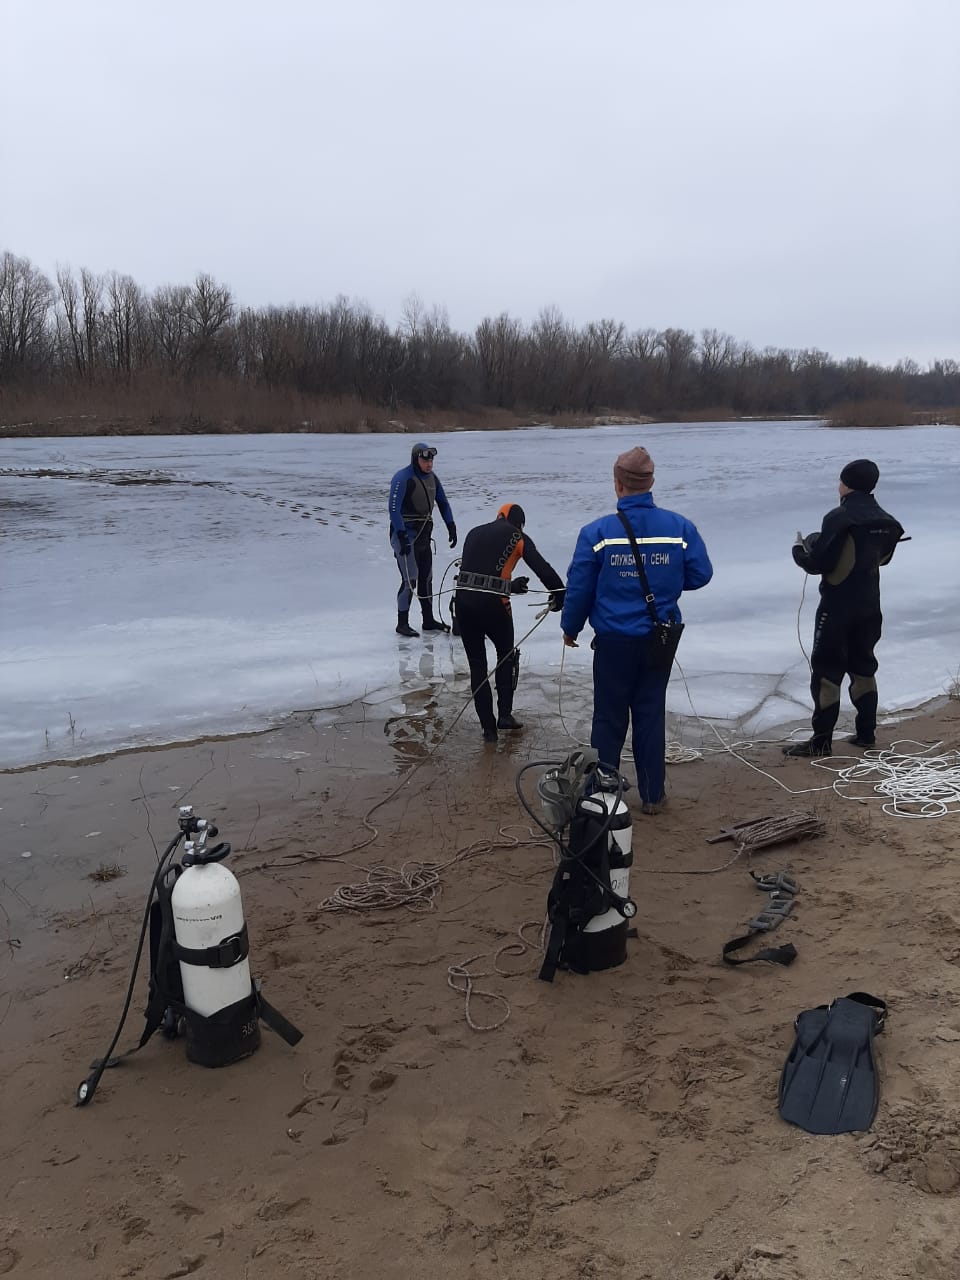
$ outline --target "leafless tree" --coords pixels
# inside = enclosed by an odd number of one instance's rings
[[[17,257],[7,250],[0,257],[0,373],[9,376],[42,366],[49,344],[48,316],[54,300],[54,291],[48,278],[26,258]]]
[[[177,374],[183,370],[188,353],[188,340],[191,332],[189,316],[190,289],[182,285],[167,285],[156,289],[150,300],[149,308],[150,320],[158,353],[162,364],[170,373]]]

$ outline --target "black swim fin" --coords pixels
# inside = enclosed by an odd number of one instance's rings
[[[796,1019],[796,1038],[782,1071],[779,1089],[779,1116],[813,1134],[835,1134],[868,1130],[875,1117],[879,1099],[879,1082],[873,1050],[874,1036],[883,1030],[887,1004],[867,993],[855,992],[826,1005],[801,1012]]]

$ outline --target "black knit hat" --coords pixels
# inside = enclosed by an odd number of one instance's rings
[[[866,493],[871,493],[875,488],[879,479],[879,469],[873,461],[866,459],[858,459],[847,464],[840,473],[840,481],[848,488],[855,491]]]

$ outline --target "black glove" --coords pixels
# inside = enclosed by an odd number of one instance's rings
[[[398,534],[398,548],[401,555],[406,556],[409,554],[411,549],[408,535],[405,530]]]
[[[510,594],[524,594],[528,592],[529,588],[529,577],[519,577],[510,581]]]
[[[448,525],[449,543],[450,550],[451,549],[455,548],[458,540],[456,524],[452,522]]]
[[[560,588],[551,592],[548,598],[548,607],[551,612],[558,612],[562,610],[565,598],[565,588]]]

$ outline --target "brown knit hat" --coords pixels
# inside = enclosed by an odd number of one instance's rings
[[[636,447],[618,456],[614,465],[614,476],[625,488],[634,493],[648,492],[652,487],[654,480],[654,463],[647,450],[641,447]]]

